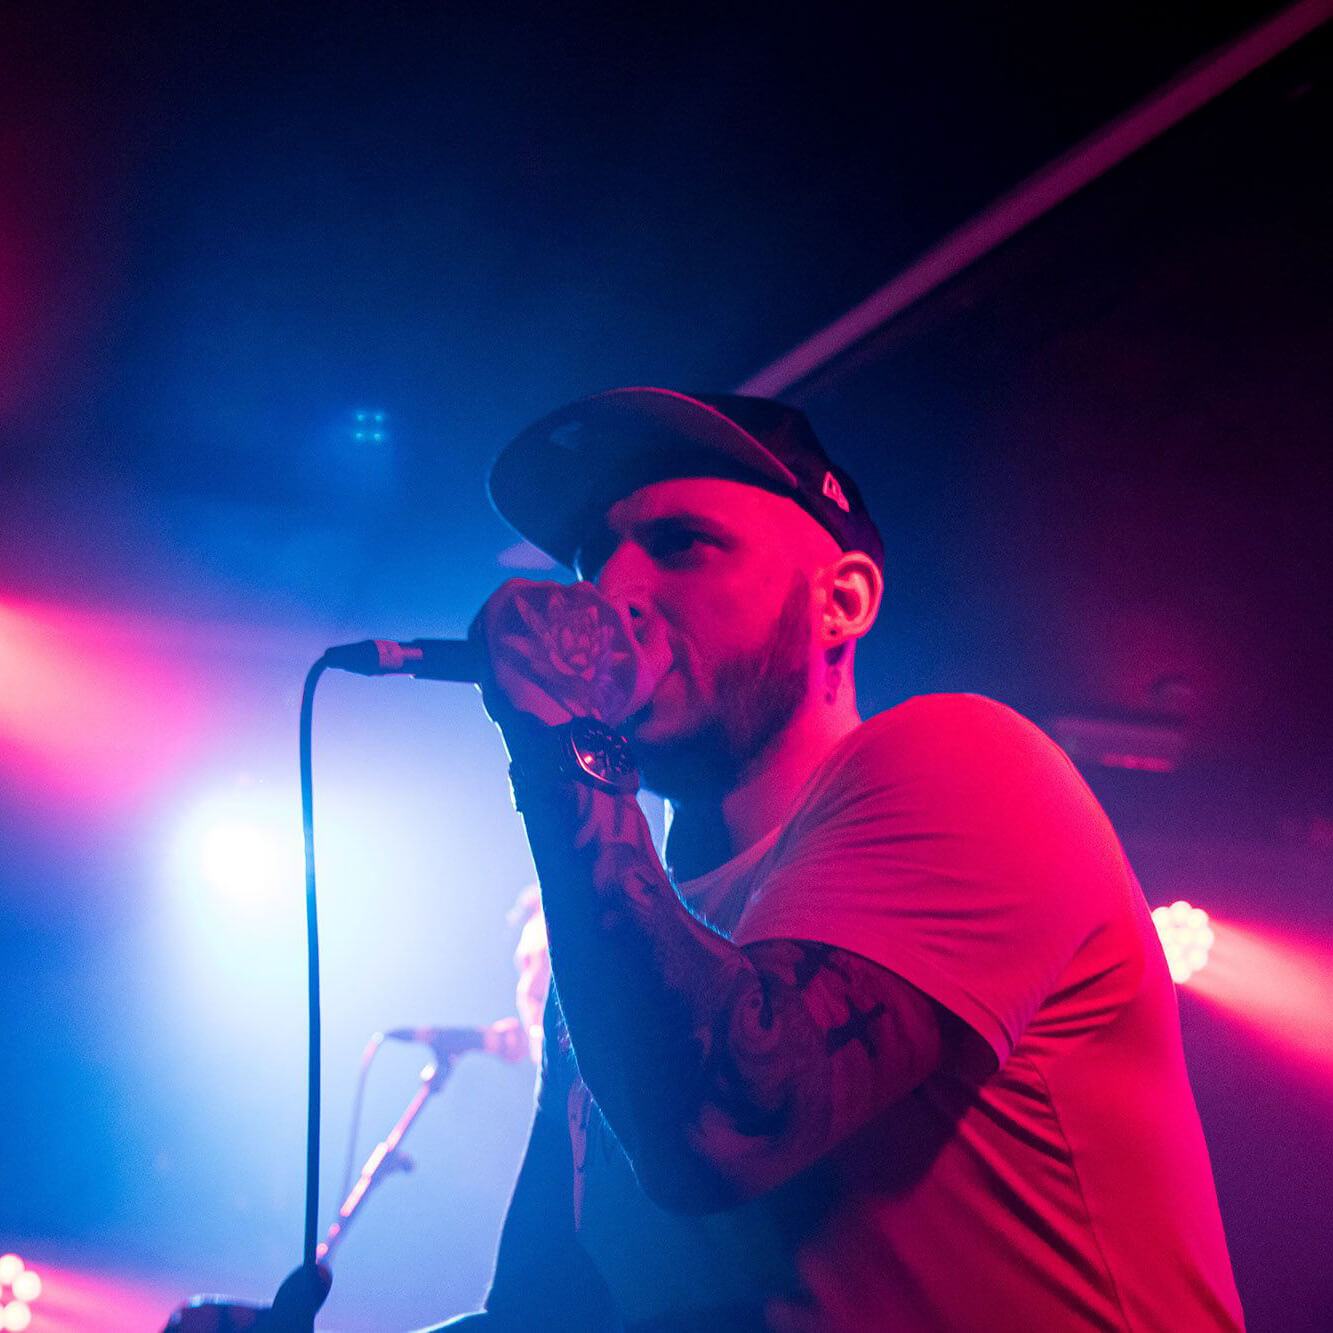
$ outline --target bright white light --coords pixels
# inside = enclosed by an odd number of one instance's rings
[[[1169,905],[1153,909],[1152,918],[1165,953],[1171,977],[1178,984],[1183,984],[1206,965],[1215,938],[1207,913],[1184,900],[1179,900]]]
[[[20,1256],[14,1253],[6,1253],[0,1256],[0,1285],[10,1285],[18,1275],[24,1271],[24,1264]]]
[[[32,1318],[32,1313],[28,1305],[20,1300],[13,1300],[4,1306],[3,1311],[0,1311],[0,1327],[8,1333],[19,1333],[28,1328]]]
[[[211,887],[229,895],[252,896],[265,893],[275,887],[275,871],[281,857],[272,831],[238,821],[224,821],[206,828],[200,838],[199,863],[204,879]]]
[[[33,1302],[41,1295],[42,1283],[38,1274],[31,1270],[25,1270],[17,1275],[13,1280],[11,1287],[13,1294],[17,1299],[29,1303]]]
[[[239,782],[234,790],[219,794],[199,804],[184,820],[178,835],[173,862],[173,877],[184,891],[197,894],[201,889],[215,902],[237,906],[270,904],[277,895],[300,896],[302,880],[299,810],[293,810],[288,799],[280,800],[262,784]]]

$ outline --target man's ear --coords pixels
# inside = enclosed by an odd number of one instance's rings
[[[824,577],[826,596],[821,636],[826,646],[832,648],[861,637],[871,628],[878,614],[884,590],[883,574],[872,559],[863,552],[847,551],[825,570]]]

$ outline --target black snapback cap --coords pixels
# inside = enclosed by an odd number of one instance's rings
[[[608,391],[563,406],[526,429],[500,451],[491,468],[488,491],[495,509],[520,535],[564,565],[574,567],[581,544],[613,503],[641,486],[669,478],[715,476],[748,482],[792,499],[828,531],[844,550],[860,550],[883,568],[883,542],[852,477],[829,459],[803,412],[777,401],[736,395],[686,394],[660,388],[634,387]]]

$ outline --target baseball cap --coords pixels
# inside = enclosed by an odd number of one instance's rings
[[[639,487],[670,478],[712,476],[748,482],[790,498],[825,528],[845,550],[860,550],[883,568],[883,542],[853,478],[828,457],[804,413],[774,400],[736,395],[686,394],[661,388],[635,387],[610,390],[561,407],[523,431],[497,454],[488,479],[492,506],[519,534],[560,563],[573,568],[580,545],[612,504]]]

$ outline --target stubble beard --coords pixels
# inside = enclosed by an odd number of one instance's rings
[[[675,801],[719,796],[734,786],[748,768],[789,725],[807,699],[810,680],[810,582],[805,573],[797,570],[769,637],[760,648],[737,654],[716,668],[711,711],[692,731],[659,744],[635,741],[634,749],[645,787]]]

